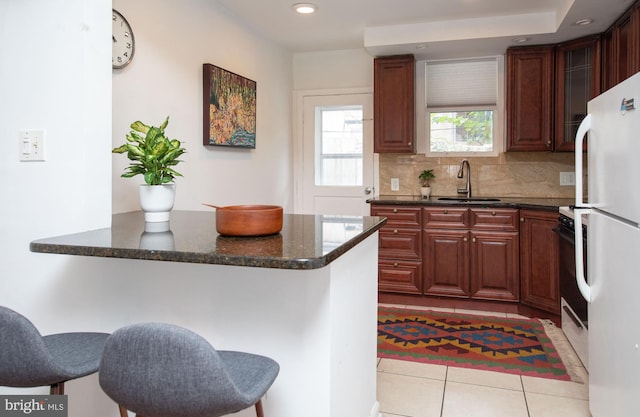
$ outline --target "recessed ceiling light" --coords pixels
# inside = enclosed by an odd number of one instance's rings
[[[313,13],[317,10],[317,6],[311,3],[297,3],[292,6],[297,13],[304,14],[309,14]]]
[[[581,19],[574,22],[573,25],[579,26],[583,26],[588,25],[594,22],[595,21],[591,18],[584,18],[586,19]]]
[[[512,39],[512,42],[518,44],[527,42],[531,39],[527,37],[519,37],[517,38]]]

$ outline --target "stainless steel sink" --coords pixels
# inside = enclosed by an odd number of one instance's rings
[[[462,197],[441,197],[437,200],[444,201],[458,202],[473,203],[498,202],[502,200],[495,198],[490,198],[474,197],[470,198]]]

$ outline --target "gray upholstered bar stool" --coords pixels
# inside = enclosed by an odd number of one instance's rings
[[[216,417],[234,413],[255,405],[258,417],[263,417],[261,399],[272,384],[279,372],[279,365],[273,359],[249,353],[230,351],[218,351],[202,337],[182,327],[159,323],[141,323],[118,329],[108,338],[100,365],[99,380],[103,390],[117,403],[140,416],[151,417]]]
[[[27,387],[50,386],[50,395],[64,395],[64,382],[97,372],[105,342],[109,334],[103,333],[64,333],[42,336],[35,326],[26,318],[20,314],[4,306],[0,306],[0,386],[19,387]]]

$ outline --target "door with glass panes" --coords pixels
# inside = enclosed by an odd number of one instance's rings
[[[302,212],[310,214],[353,215],[369,215],[369,207],[366,201],[374,195],[372,108],[372,93],[360,94],[309,96],[303,97],[303,142],[302,146],[303,160],[303,178],[301,190]]]

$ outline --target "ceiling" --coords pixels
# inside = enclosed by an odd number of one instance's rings
[[[529,38],[528,42],[520,45],[554,43],[604,31],[632,4],[634,0],[312,0],[319,9],[312,15],[299,15],[291,7],[297,0],[213,0],[223,6],[229,13],[256,33],[281,45],[293,52],[304,52],[361,48],[366,48],[372,56],[412,53],[419,59],[435,59],[502,54],[515,38]],[[588,26],[578,26],[573,22],[589,17],[595,21]]]

